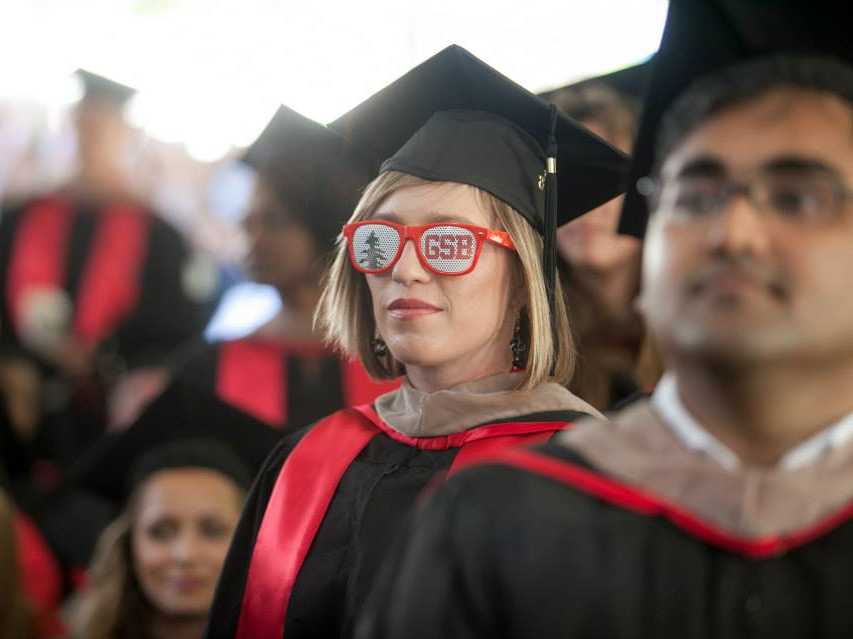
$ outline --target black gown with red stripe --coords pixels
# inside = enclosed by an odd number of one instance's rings
[[[373,381],[359,362],[340,358],[320,342],[258,335],[208,344],[185,351],[174,366],[173,383],[199,390],[237,409],[274,428],[287,432],[302,428],[344,407],[371,402],[377,397],[398,387],[400,380]]]
[[[450,436],[413,438],[402,435],[383,422],[369,405],[339,412],[284,439],[268,460],[250,495],[221,576],[206,635],[208,639],[238,638],[242,639],[323,638],[352,636],[355,617],[371,588],[391,542],[416,500],[430,483],[492,451],[550,438],[584,413],[561,411],[536,413],[485,424]]]
[[[72,460],[103,427],[104,397],[111,382],[123,371],[143,366],[163,364],[178,347],[200,332],[204,319],[203,302],[188,295],[185,276],[190,253],[180,235],[168,224],[146,208],[134,202],[97,203],[85,202],[59,194],[5,207],[0,216],[0,357],[22,357],[36,364],[46,379],[61,380],[61,376],[20,338],[28,293],[39,289],[63,292],[71,305],[69,332],[79,343],[96,351],[95,376],[82,387],[77,384],[71,409],[53,406],[47,410],[59,413],[58,420],[50,419],[50,442],[44,443],[46,457]],[[65,391],[52,391],[53,400]]]
[[[414,519],[388,559],[392,569],[383,572],[358,624],[357,639],[486,639],[490,638],[609,639],[659,638],[700,639],[748,637],[799,638],[853,637],[853,610],[848,602],[853,585],[853,504],[848,504],[820,523],[789,535],[752,539],[729,534],[673,503],[613,478],[595,467],[578,452],[553,442],[527,450],[509,451],[476,468],[470,468],[442,486]]]
[[[100,204],[75,202],[60,196],[51,196],[3,209],[0,219],[0,320],[3,328],[0,338],[4,350],[20,346],[17,315],[21,292],[31,285],[56,287],[66,292],[74,307],[72,331],[83,342],[113,340],[116,353],[131,369],[141,365],[162,363],[180,345],[200,331],[204,317],[201,306],[188,296],[184,277],[189,255],[186,245],[176,230],[149,210],[135,203]]]

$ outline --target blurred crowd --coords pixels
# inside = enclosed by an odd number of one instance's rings
[[[648,140],[650,90],[681,73],[679,15],[673,8],[661,52],[653,60],[534,96],[458,47],[449,47],[329,126],[281,106],[254,144],[212,164],[193,160],[181,146],[144,138],[126,117],[134,89],[86,70],[76,72],[83,96],[67,113],[51,114],[21,103],[0,104],[0,639],[63,638],[77,639],[242,637],[547,636],[512,626],[525,597],[498,567],[493,550],[512,537],[510,571],[525,563],[533,545],[526,522],[465,545],[492,507],[491,497],[516,498],[515,483],[495,476],[493,493],[471,480],[438,487],[439,480],[491,455],[513,466],[509,445],[575,442],[548,459],[592,476],[599,455],[634,471],[642,465],[590,426],[571,441],[561,432],[580,420],[621,419],[622,409],[671,400],[673,349],[647,325],[648,298],[638,304],[645,267],[643,232],[627,233],[623,210],[630,157]],[[811,181],[792,195],[766,178],[746,194],[774,210],[808,205],[778,199],[823,195]],[[654,562],[662,546],[634,539],[632,524],[585,514],[606,543],[615,528]],[[708,200],[732,197],[705,190],[676,205],[697,210],[695,220],[649,236],[686,234]],[[622,633],[589,636],[746,636],[722,633],[670,634],[678,624],[644,635],[629,623]],[[239,284],[262,285],[273,301],[261,304],[234,294]],[[244,334],[205,330],[229,314],[240,316]],[[672,501],[689,509],[700,489],[690,482]],[[642,588],[652,573],[593,588]],[[632,493],[627,510],[654,510],[647,493]],[[677,484],[674,463],[643,475]],[[719,179],[708,157],[691,168],[704,179]],[[533,504],[552,488],[532,487],[516,504]],[[726,3],[685,1],[698,16]],[[445,326],[424,318],[440,312],[461,318]],[[438,490],[438,497],[413,520],[410,510]],[[707,501],[740,489],[722,480]],[[577,480],[613,496],[624,488]],[[725,65],[714,61],[697,65],[696,76]],[[620,558],[594,547],[602,566]],[[715,244],[715,255],[729,251],[728,235]],[[846,75],[836,93],[853,99]],[[662,458],[675,438],[656,441]],[[492,627],[505,612],[507,634]],[[676,578],[665,596],[680,597]],[[665,312],[667,296],[651,297]],[[560,510],[556,497],[542,512]],[[464,501],[482,498],[482,511]]]

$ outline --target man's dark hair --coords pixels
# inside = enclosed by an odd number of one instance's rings
[[[729,67],[703,77],[693,82],[667,110],[662,117],[658,133],[653,170],[654,175],[658,174],[663,162],[681,140],[707,119],[727,108],[748,102],[772,89],[785,88],[818,90],[835,94],[853,105],[853,68],[833,58],[791,54],[764,57]]]

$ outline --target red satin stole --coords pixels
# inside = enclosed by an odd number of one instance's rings
[[[93,345],[113,333],[137,305],[141,288],[142,270],[147,253],[147,233],[150,217],[133,205],[114,205],[98,215],[98,223],[84,269],[74,309],[72,334],[84,344]],[[23,214],[10,257],[7,285],[7,302],[15,328],[19,331],[26,294],[36,288],[64,290],[67,261],[73,213],[68,202],[59,198],[47,198],[33,203]]]
[[[529,422],[486,425],[452,435],[439,437],[411,438],[395,431],[381,420],[370,405],[362,405],[339,411],[320,422],[306,434],[286,459],[273,488],[256,540],[250,563],[236,636],[240,639],[279,639],[284,635],[287,609],[296,580],[341,479],[355,459],[374,437],[385,434],[402,443],[427,450],[461,448],[449,472],[455,472],[460,468],[498,450],[546,439],[554,432],[570,425],[562,422]]]

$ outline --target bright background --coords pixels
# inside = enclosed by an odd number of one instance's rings
[[[0,198],[18,199],[61,186],[75,171],[75,139],[68,109],[81,95],[72,71],[82,67],[139,89],[127,112],[140,140],[128,158],[137,191],[182,232],[196,250],[221,265],[233,283],[246,279],[238,266],[246,245],[238,224],[254,179],[234,158],[259,134],[280,103],[318,121],[329,122],[447,45],[457,43],[526,88],[539,92],[638,63],[656,51],[666,14],[667,0],[327,0],[0,0]],[[233,337],[249,331],[279,310],[279,299],[273,290],[246,282],[230,289],[207,331],[208,337]]]
[[[458,43],[527,88],[539,91],[635,63],[649,56],[658,45],[666,10],[666,0],[555,0],[524,2],[517,0],[298,0],[0,0],[0,96],[28,97],[53,107],[74,101],[77,89],[67,75],[80,66],[140,89],[131,113],[133,120],[153,136],[166,142],[182,142],[193,157],[208,162],[220,157],[232,146],[245,146],[257,135],[280,102],[320,121],[330,121],[419,62],[451,43]]]

